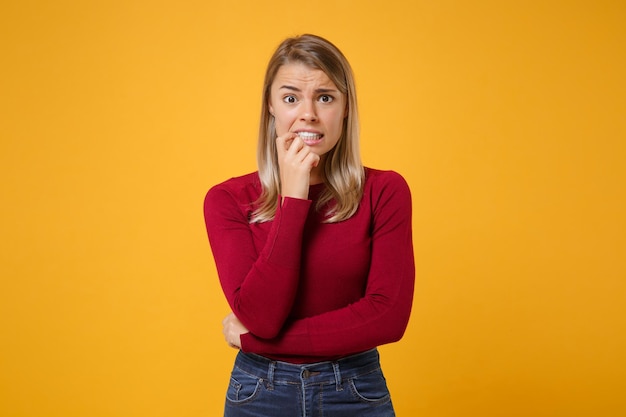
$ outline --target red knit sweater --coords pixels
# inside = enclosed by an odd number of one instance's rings
[[[337,223],[323,223],[324,213],[316,212],[314,203],[324,188],[323,184],[310,186],[309,200],[285,198],[273,221],[250,224],[249,220],[261,191],[261,187],[257,172],[231,179],[212,188],[206,195],[204,209],[207,230],[221,285],[232,311],[251,332],[241,337],[243,351],[255,353],[274,359],[297,363],[304,363],[335,359],[399,340],[407,325],[412,303],[415,271],[412,244],[410,191],[404,179],[396,172],[367,169],[363,198],[356,213],[350,219]]]

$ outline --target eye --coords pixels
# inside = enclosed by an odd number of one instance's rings
[[[332,96],[328,95],[323,95],[319,97],[319,101],[323,103],[329,103],[333,101],[334,99]]]
[[[295,96],[291,95],[288,95],[284,97],[283,100],[285,103],[293,104],[294,103],[297,101]]]

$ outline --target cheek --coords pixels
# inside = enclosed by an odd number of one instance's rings
[[[286,122],[284,118],[280,118],[278,115],[275,119],[275,126],[276,134],[279,136],[285,134],[289,129],[289,124],[287,123]]]
[[[275,125],[278,136],[279,135],[283,134],[289,131],[289,130],[297,118],[289,112],[284,112],[279,112],[275,113]]]
[[[332,123],[333,129],[337,131],[340,135],[343,130],[343,129],[345,118],[342,111],[339,111],[334,113],[332,119]]]

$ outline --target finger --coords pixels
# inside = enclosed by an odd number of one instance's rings
[[[317,166],[319,162],[320,158],[318,154],[311,150],[311,148],[302,142],[302,148],[299,149],[295,157],[299,162],[304,163],[305,161],[310,163],[309,166]]]
[[[297,135],[293,138],[288,140],[289,142],[289,146],[287,150],[286,151],[286,155],[294,157],[300,152],[306,148],[306,146],[304,142]]]
[[[297,136],[294,132],[289,132],[285,134],[277,137],[276,140],[277,150],[280,152],[288,150],[290,148],[293,141]]]
[[[223,320],[222,321],[222,325],[225,326],[231,319],[231,317],[235,314],[231,312],[226,316],[225,316]]]
[[[317,153],[311,152],[309,151],[307,155],[303,159],[302,163],[312,168],[318,166],[320,159],[319,155],[315,154]]]

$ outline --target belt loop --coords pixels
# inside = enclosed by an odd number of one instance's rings
[[[342,383],[342,379],[339,367],[339,363],[337,362],[332,362],[336,383],[336,389],[337,391],[341,391],[343,390]]]
[[[274,373],[276,365],[276,361],[271,361],[269,364],[268,370],[268,374],[267,379],[268,377],[266,388],[269,390],[273,390],[274,388],[273,384],[274,380]]]

